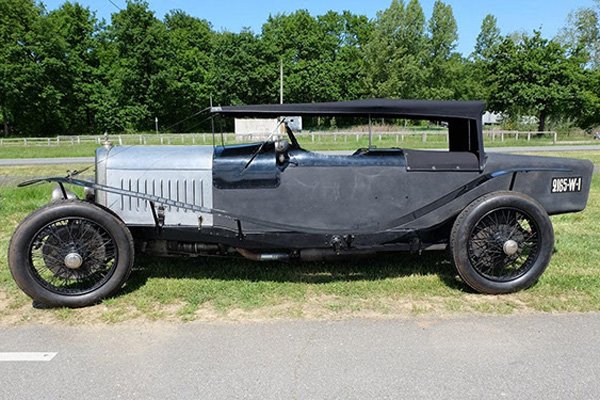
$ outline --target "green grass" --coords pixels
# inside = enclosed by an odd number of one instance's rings
[[[70,157],[93,157],[98,146],[92,143],[85,143],[87,144],[73,145],[47,146],[40,146],[28,145],[30,146],[18,145],[4,146],[0,147],[0,158],[47,158]]]
[[[582,159],[586,159],[592,161],[595,165],[600,165],[600,151],[588,151],[583,150],[583,151],[556,152],[529,152],[531,153],[524,152],[519,154],[541,156],[558,157],[562,157]]]
[[[113,323],[133,319],[186,321],[290,318],[342,318],[358,316],[375,317],[477,313],[505,314],[534,311],[551,312],[573,312],[600,311],[600,247],[597,242],[600,236],[600,176],[594,175],[588,208],[584,212],[553,217],[557,250],[549,267],[536,285],[528,290],[504,296],[476,295],[462,283],[444,253],[426,253],[421,256],[401,254],[332,263],[257,263],[240,259],[162,258],[137,257],[133,274],[124,288],[114,297],[96,306],[76,310],[58,309],[41,310],[32,308],[31,302],[14,284],[7,267],[6,254],[11,233],[26,214],[47,202],[52,185],[47,184],[26,188],[0,187],[0,320],[4,323],[38,322],[83,323]],[[15,168],[2,169],[3,175],[45,174],[47,170],[30,168],[26,171]],[[586,158],[598,159],[599,154],[577,154]]]

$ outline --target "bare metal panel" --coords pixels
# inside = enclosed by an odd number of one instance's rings
[[[212,164],[213,150],[212,146],[136,146],[128,148],[114,147],[109,153],[103,155],[105,182],[101,182],[102,176],[98,175],[98,181],[113,187],[164,197],[174,200],[212,209]],[[102,203],[118,214],[128,225],[152,225],[154,222],[149,204],[143,200],[121,195],[106,193]],[[167,206],[165,210],[165,225],[177,225],[198,226],[200,216],[202,216],[202,226],[212,226],[213,220],[211,214],[197,213],[175,207]]]

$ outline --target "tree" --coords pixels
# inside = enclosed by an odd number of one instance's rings
[[[8,128],[11,122],[16,131],[36,135],[43,134],[83,132],[93,124],[93,112],[88,103],[97,64],[95,45],[96,19],[88,9],[79,5],[66,2],[58,9],[48,14],[42,7],[31,1],[15,0],[0,3],[0,7],[2,22],[0,26],[0,69],[2,76],[0,87],[0,107],[2,111],[4,126],[4,133],[8,135]]]
[[[563,28],[558,37],[560,42],[570,47],[573,51],[581,53],[586,59],[586,65],[593,69],[600,69],[600,0],[596,0],[596,6],[581,8],[570,13],[567,18],[567,25]]]
[[[37,54],[34,50],[37,36],[34,32],[44,10],[32,0],[0,1],[0,112],[2,119],[4,135],[9,135],[12,126],[17,132],[24,129],[23,125],[30,115],[31,107],[31,100],[40,93],[39,84],[42,79],[42,75]]]
[[[342,22],[333,14],[326,15],[319,21],[306,10],[300,10],[288,15],[282,14],[271,16],[263,26],[261,39],[272,55],[274,61],[272,65],[274,71],[279,71],[279,61],[283,62],[285,75],[284,88],[284,98],[289,102],[306,102],[335,100],[340,97],[338,89],[333,83],[335,74],[333,70],[339,43],[337,33],[341,28]],[[274,93],[278,93],[278,88],[274,86]]]
[[[341,13],[330,11],[324,15],[316,18],[326,37],[331,43],[329,47],[332,52],[324,62],[328,64],[327,72],[331,87],[336,89],[335,92],[323,93],[322,97],[327,101],[340,100],[351,100],[363,97],[364,93],[362,62],[364,47],[368,41],[371,33],[371,24],[365,16],[356,15],[348,11]]]
[[[600,69],[593,70],[582,71],[583,79],[579,80],[579,91],[578,102],[572,112],[577,119],[577,125],[581,128],[589,131],[600,126]]]
[[[457,98],[457,94],[454,85],[456,76],[461,73],[462,61],[461,56],[454,52],[456,48],[456,43],[458,39],[457,26],[451,6],[446,4],[439,0],[435,0],[433,12],[428,24],[428,54],[427,61],[429,77],[429,88],[427,96],[431,98],[446,99]]]
[[[244,30],[238,34],[225,32],[216,35],[214,40],[213,61],[211,68],[211,85],[216,104],[238,104],[273,103],[277,97],[276,80],[278,69],[278,64],[258,36],[248,30]]]
[[[282,14],[271,16],[262,28],[261,40],[271,56],[273,71],[278,72],[280,59],[284,68],[284,97],[287,102],[335,101],[360,97],[362,93],[361,74],[362,49],[367,42],[370,32],[370,24],[367,18],[347,12],[339,13],[331,11],[316,18],[312,16],[305,10],[300,10],[288,15]],[[272,91],[277,94],[278,79]]]
[[[364,66],[367,89],[372,95],[384,97],[391,97],[412,98],[421,96],[426,76],[425,65],[425,18],[418,0],[411,0],[406,7],[401,0],[393,0],[388,9],[378,13],[369,42],[365,47]]]
[[[477,60],[487,60],[493,52],[495,47],[502,41],[500,30],[497,25],[497,20],[495,16],[488,14],[483,19],[480,32],[477,37],[473,54],[472,52],[472,57]]]
[[[106,62],[110,64],[107,70],[109,84],[107,101],[113,103],[101,109],[108,114],[101,116],[106,123],[112,123],[111,130],[140,130],[152,128],[154,117],[158,116],[160,120],[170,121],[163,95],[168,92],[167,62],[172,50],[168,48],[165,25],[159,21],[149,9],[147,3],[140,1],[129,1],[126,8],[112,16],[112,24],[108,30],[109,49],[104,53]],[[116,107],[110,106],[115,103]]]
[[[480,32],[477,37],[474,49],[469,60],[465,60],[464,72],[465,72],[465,87],[464,91],[468,93],[468,97],[488,100],[490,96],[489,90],[489,86],[485,84],[486,79],[489,72],[489,64],[490,58],[495,52],[497,47],[502,41],[500,30],[497,25],[497,19],[492,15],[488,14],[483,19]]]
[[[51,26],[55,27],[57,35],[60,39],[59,45],[54,48],[55,54],[54,70],[49,73],[50,80],[56,90],[61,94],[59,102],[55,106],[55,112],[60,113],[60,121],[61,131],[68,134],[75,134],[95,131],[95,106],[90,100],[95,94],[99,62],[97,50],[97,21],[93,13],[87,8],[75,3],[66,2],[58,9],[50,13],[47,17]]]
[[[509,38],[505,38],[491,57],[488,77],[486,82],[490,87],[490,97],[489,106],[493,111],[507,112],[513,115],[535,114],[539,120],[538,130],[544,132],[548,116],[559,116],[574,112],[580,102],[580,95],[577,84],[581,79],[581,60],[575,56],[568,57],[566,48],[555,41],[544,39],[539,31],[535,31],[533,36],[525,37],[522,42],[516,43]]]
[[[166,62],[167,86],[167,92],[163,94],[165,111],[169,114],[169,119],[163,126],[172,125],[176,131],[185,131],[195,128],[198,120],[186,118],[209,105],[210,97],[214,90],[211,81],[213,59],[219,56],[214,53],[215,35],[209,22],[189,15],[182,11],[177,10],[167,14],[164,21],[167,31],[168,46],[171,56]]]

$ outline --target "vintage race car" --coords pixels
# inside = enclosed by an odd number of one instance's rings
[[[532,286],[548,265],[553,252],[554,238],[550,215],[581,211],[586,207],[593,169],[592,162],[571,159],[484,153],[481,119],[485,104],[477,102],[372,99],[347,102],[215,107],[209,110],[216,117],[278,117],[278,129],[262,143],[225,146],[103,146],[96,151],[95,181],[80,180],[75,174],[26,182],[50,181],[58,183],[50,203],[28,216],[17,228],[11,240],[8,258],[11,271],[19,287],[34,299],[51,306],[87,306],[115,293],[125,282],[131,270],[135,252],[157,255],[241,256],[258,261],[331,260],[351,256],[393,252],[450,249],[451,258],[464,282],[478,292],[495,294],[512,292]],[[322,154],[303,150],[286,121],[286,115],[307,117],[322,116],[333,117],[422,119],[447,123],[449,147],[446,151],[365,148],[348,155]],[[85,186],[85,198],[79,200],[65,188],[66,184]]]

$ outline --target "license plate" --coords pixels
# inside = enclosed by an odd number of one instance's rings
[[[570,177],[566,178],[553,178],[552,181],[551,192],[554,193],[580,192],[582,188],[582,177]]]

